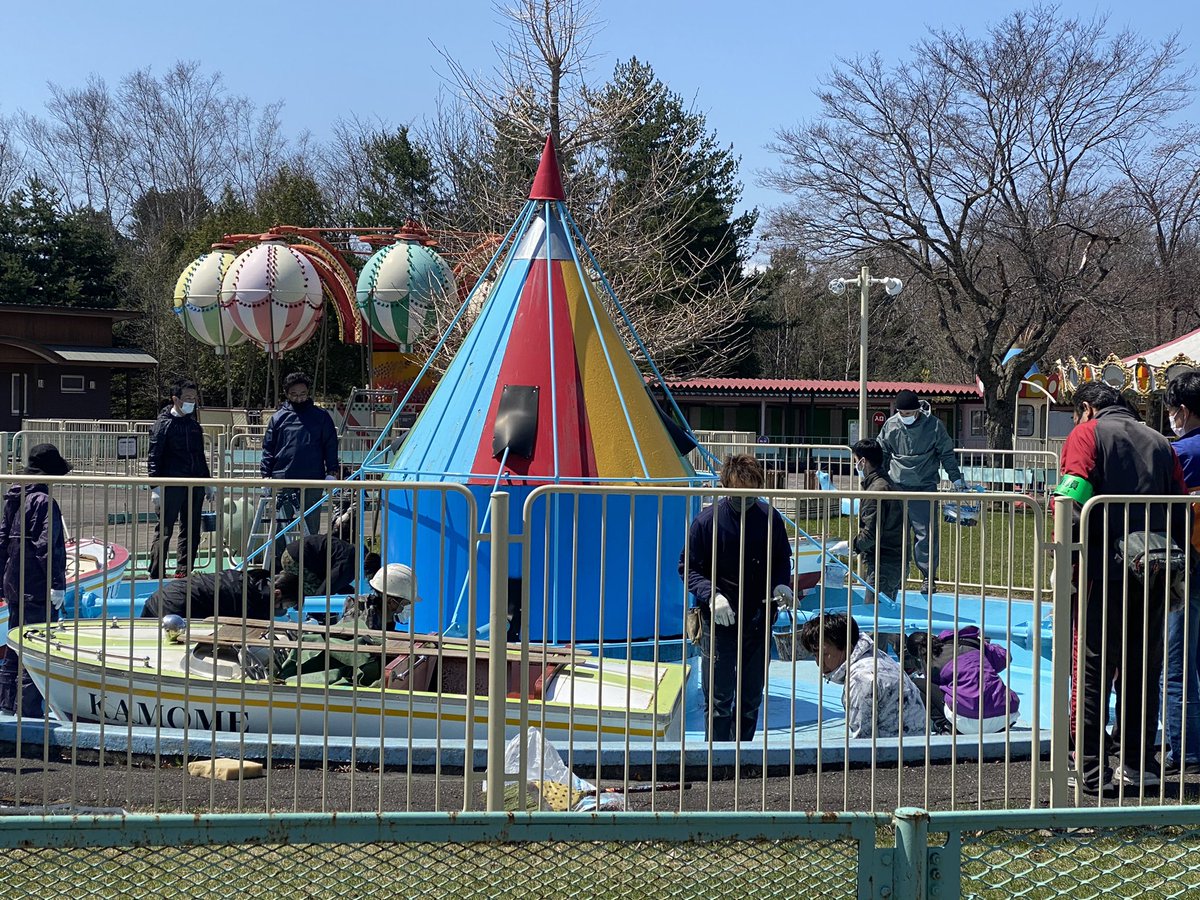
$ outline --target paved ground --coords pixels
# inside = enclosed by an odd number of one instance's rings
[[[382,775],[370,767],[296,768],[287,764],[270,768],[267,777],[237,782],[220,782],[188,775],[178,761],[129,763],[125,756],[83,759],[74,764],[58,757],[44,760],[41,748],[30,748],[36,757],[13,758],[11,744],[0,758],[0,807],[63,807],[76,809],[113,808],[144,812],[269,811],[421,811],[462,809],[463,776],[428,772],[385,771]],[[932,809],[1029,808],[1030,764],[1014,762],[1005,770],[1003,763],[939,765],[916,767],[896,768],[807,771],[791,774],[745,772],[735,780],[729,771],[716,771],[714,781],[705,781],[705,772],[693,773],[688,789],[626,794],[627,808],[638,810],[805,811],[817,809],[889,811],[899,806],[918,806]],[[1191,778],[1187,784],[1168,782],[1164,796],[1146,796],[1141,802],[1152,804],[1200,801],[1200,779]],[[605,774],[600,786],[620,788],[623,780]],[[1126,796],[1125,805],[1139,805],[1139,797]],[[1048,791],[1043,785],[1039,805],[1045,805]],[[674,773],[659,773],[662,782]]]

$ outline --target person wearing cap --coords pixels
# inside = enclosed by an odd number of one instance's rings
[[[56,620],[65,600],[67,558],[65,532],[60,506],[52,497],[47,482],[39,482],[13,485],[5,495],[0,521],[0,589],[9,609],[8,629]],[[18,655],[10,648],[0,663],[0,711],[12,714],[19,708],[22,717],[41,718],[44,713],[43,699],[26,670],[18,690]],[[72,468],[62,457],[55,445],[44,443],[31,448],[23,474],[56,477],[68,474]]]
[[[421,599],[416,595],[415,576],[409,565],[393,563],[379,569],[369,580],[370,592],[366,597],[356,596],[347,598],[339,624],[352,625],[356,623],[363,629],[377,631],[408,623],[413,603]]]
[[[197,384],[184,380],[171,388],[171,402],[162,409],[150,432],[147,461],[149,478],[211,479],[211,473],[204,449],[204,435],[196,416],[199,399]],[[205,498],[212,499],[216,491],[210,486],[195,485],[190,486],[153,486],[151,496],[158,518],[150,549],[148,576],[154,580],[162,577],[167,549],[177,521],[179,526],[175,578],[183,577],[191,571],[200,541],[202,505]]]
[[[377,685],[382,677],[386,654],[378,650],[363,650],[364,646],[382,646],[384,633],[408,622],[412,604],[420,599],[416,592],[415,577],[410,566],[395,563],[379,569],[369,581],[371,591],[366,597],[354,596],[347,598],[335,634],[304,633],[301,640],[313,645],[314,649],[294,649],[278,669],[277,677],[282,681],[321,673],[327,684]]]
[[[936,492],[940,481],[939,467],[946,471],[956,491],[965,490],[966,484],[955,455],[953,442],[941,420],[932,414],[914,391],[905,389],[897,393],[894,403],[895,413],[883,424],[877,439],[884,451],[887,475],[895,490],[905,492]],[[933,502],[913,500],[906,503],[908,527],[912,540],[912,557],[922,577],[921,593],[929,594],[935,581],[939,558],[939,538],[935,520]]]
[[[312,382],[308,375],[295,371],[286,377],[284,383],[285,400],[270,420],[263,437],[260,471],[263,479],[287,479],[336,480],[340,473],[337,432],[331,416],[327,411],[315,405],[310,395]],[[277,499],[277,509],[289,517],[299,515],[317,504],[323,498],[320,489],[304,490],[302,499],[299,491],[282,491]],[[303,518],[305,527],[310,535],[320,531],[321,509],[317,508]],[[263,487],[263,496],[269,496],[271,492],[269,487]]]

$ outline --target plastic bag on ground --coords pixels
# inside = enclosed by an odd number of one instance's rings
[[[531,727],[526,734],[526,777],[530,785],[537,789],[548,802],[553,794],[556,801],[561,800],[563,807],[574,811],[595,810],[624,810],[624,795],[617,793],[598,793],[595,785],[579,777],[570,771],[556,747],[535,727]],[[505,775],[519,775],[520,754],[522,745],[521,735],[517,734],[507,742],[505,748]]]

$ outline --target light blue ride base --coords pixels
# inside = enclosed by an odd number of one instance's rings
[[[598,748],[594,739],[577,741],[571,759],[580,766],[701,765],[815,766],[819,755],[822,764],[895,762],[899,751],[895,738],[846,740],[841,686],[823,681],[813,660],[781,661],[774,643],[757,737],[749,744],[706,744],[699,658],[690,655],[691,671],[684,688],[685,729],[682,742],[631,742],[628,757],[622,744]],[[909,736],[902,747],[905,763],[958,759],[1029,758],[1032,738],[1033,646],[1049,649],[1049,629],[1046,622],[1034,627],[1032,602],[936,593],[932,599],[909,590],[899,603],[864,604],[859,590],[850,598],[845,587],[829,587],[804,597],[794,618],[801,623],[821,609],[844,612],[848,598],[859,627],[871,633],[896,634],[980,624],[990,640],[1006,644],[1011,662],[1004,677],[1020,697],[1020,721],[1010,733],[984,736]],[[366,739],[278,736],[269,743],[264,735],[243,735],[202,733],[163,728],[104,726],[82,723],[23,721],[20,740],[27,744],[141,754],[222,756],[338,763],[362,762],[399,767],[442,767],[462,768],[466,754],[466,741],[404,740]],[[681,639],[604,645],[607,657],[675,661],[696,650]],[[1040,751],[1047,750],[1051,708],[1049,659],[1043,658],[1040,673]],[[85,618],[130,616],[129,594],[79,610]],[[340,613],[343,597],[307,599],[304,615]],[[17,737],[16,719],[0,714],[0,744],[14,744]],[[153,582],[136,582],[132,592],[135,612],[155,586]],[[486,765],[486,745],[477,740],[471,764],[476,770]],[[775,624],[776,635],[787,635],[793,626],[787,612]],[[579,645],[596,654],[597,645]]]

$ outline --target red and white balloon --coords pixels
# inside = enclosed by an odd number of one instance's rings
[[[314,266],[305,256],[282,241],[266,241],[241,253],[226,272],[222,282],[221,303],[239,329],[270,355],[278,355],[301,346],[316,332],[324,309],[323,287]]]

